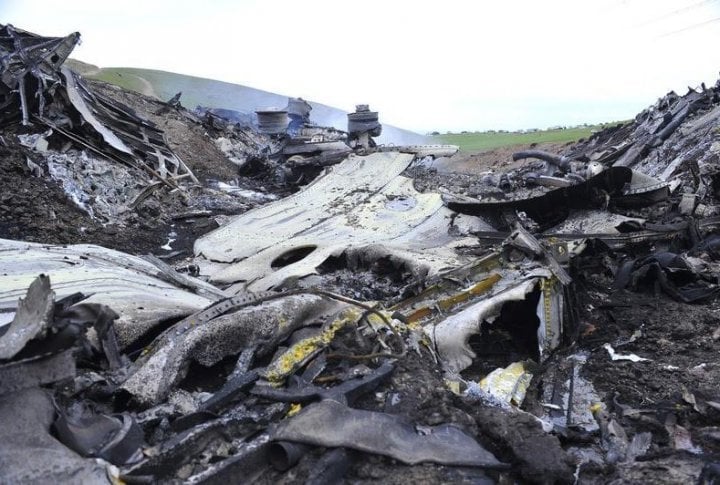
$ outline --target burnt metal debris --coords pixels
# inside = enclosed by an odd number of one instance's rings
[[[382,126],[379,122],[379,113],[371,111],[368,105],[357,105],[354,113],[348,113],[348,132],[351,144],[361,146],[365,148],[375,147],[375,142],[371,139],[380,135],[382,131]]]
[[[0,26],[0,55],[3,60],[2,89],[2,124],[8,123],[20,116],[24,126],[34,121],[51,129],[50,134],[76,143],[93,152],[117,162],[141,169],[149,175],[177,188],[177,180],[184,178],[197,181],[192,172],[166,144],[161,130],[135,114],[130,108],[112,99],[91,91],[80,76],[62,65],[80,39],[80,33],[74,33],[64,38],[47,38],[17,29],[10,25]]]
[[[64,65],[80,34],[48,39],[7,25],[0,27],[0,153],[0,184],[0,269],[0,471],[8,483],[48,481],[95,483],[345,482],[612,483],[716,483],[720,458],[720,413],[717,304],[720,269],[720,84],[666,96],[631,120],[568,146],[522,149],[491,170],[466,176],[434,166],[458,163],[453,145],[376,146],[380,116],[364,104],[348,115],[348,132],[313,124],[311,105],[301,98],[289,98],[287,106],[248,114],[220,108],[183,109],[180,92],[167,103],[85,79]],[[162,222],[147,256],[136,239]],[[77,225],[65,234],[52,221],[35,232],[34,222],[59,219]],[[27,193],[46,202],[50,214],[25,202]]]

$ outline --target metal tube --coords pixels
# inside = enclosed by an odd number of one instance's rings
[[[284,441],[276,441],[270,445],[268,452],[268,459],[270,463],[276,470],[281,471],[287,470],[296,464],[311,448],[309,445],[299,443]]]
[[[565,172],[569,167],[570,161],[567,157],[561,156],[540,150],[527,150],[514,153],[512,157],[514,161],[529,158],[535,158],[546,162],[556,166]]]

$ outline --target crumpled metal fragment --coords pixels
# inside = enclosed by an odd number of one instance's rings
[[[62,444],[50,434],[50,428],[53,421],[55,412],[50,395],[45,391],[35,387],[0,397],[0,427],[4,436],[0,442],[0,467],[3,483],[41,483],[50,480],[57,483],[110,483],[105,466],[93,459],[82,458],[76,453]]]
[[[91,457],[100,457],[116,465],[123,465],[139,460],[142,456],[140,448],[144,440],[143,432],[132,415],[125,413],[112,416],[91,411],[88,407],[79,403],[66,410],[60,410],[60,416],[55,421],[53,427],[60,441],[82,456]]]
[[[391,457],[407,464],[430,462],[449,465],[486,467],[499,469],[508,467],[482,447],[471,437],[453,425],[443,425],[419,428],[403,421],[402,417],[384,413],[352,409],[331,399],[309,405],[295,416],[280,423],[272,435],[272,440],[286,440],[328,447],[344,447]]]
[[[33,281],[28,289],[26,297],[19,300],[18,307],[13,320],[6,331],[0,337],[0,361],[10,359],[19,353],[31,339],[38,337],[48,326],[53,314],[54,293],[50,287],[50,280],[48,276],[42,274]]]
[[[155,404],[165,398],[184,376],[190,361],[194,360],[202,365],[211,366],[225,357],[237,354],[245,348],[257,345],[256,356],[262,356],[275,350],[278,343],[295,330],[304,326],[323,323],[337,313],[345,304],[315,295],[296,295],[264,301],[261,297],[257,302],[250,298],[244,307],[230,313],[218,315],[208,320],[201,318],[204,312],[197,313],[175,324],[161,335],[135,364],[134,371],[121,387],[139,402],[146,405]],[[222,301],[215,306],[222,306]]]

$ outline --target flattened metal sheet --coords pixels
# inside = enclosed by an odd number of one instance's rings
[[[24,296],[33,280],[42,273],[50,277],[52,287],[58,299],[79,292],[91,296],[85,301],[108,305],[120,315],[116,327],[121,344],[127,345],[156,323],[169,318],[180,318],[205,308],[212,300],[192,293],[160,279],[162,273],[158,268],[143,259],[93,245],[56,246],[0,239],[0,311],[16,308],[19,298]]]
[[[239,216],[224,226],[197,240],[195,244],[195,252],[202,274],[219,283],[247,282],[248,289],[255,291],[276,288],[286,282],[312,274],[331,255],[337,256],[347,249],[368,248],[373,254],[393,256],[410,263],[422,272],[431,275],[462,263],[453,246],[475,242],[450,236],[448,230],[453,212],[445,208],[438,193],[421,194],[414,189],[411,179],[400,176],[414,156],[393,151],[365,156],[351,156],[297,194]]]

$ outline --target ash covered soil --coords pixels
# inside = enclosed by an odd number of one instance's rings
[[[133,254],[154,254],[172,261],[191,255],[193,242],[200,236],[218,227],[216,217],[240,214],[257,205],[257,201],[241,197],[232,197],[217,191],[209,191],[206,187],[221,182],[233,183],[260,193],[265,191],[265,179],[239,176],[237,168],[218,147],[215,140],[223,134],[182,110],[172,108],[156,99],[101,82],[89,82],[94,89],[129,106],[142,116],[153,122],[164,131],[168,144],[183,160],[199,179],[199,185],[188,189],[188,197],[181,197],[159,190],[138,204],[134,211],[128,211],[125,217],[112,219],[90,213],[67,196],[60,182],[47,176],[48,166],[45,158],[20,142],[17,135],[38,131],[17,125],[7,127],[2,134],[0,174],[0,233],[6,238],[55,244],[96,244]],[[274,197],[286,195],[290,192],[286,187],[270,187]],[[42,169],[42,176],[28,167],[28,158]],[[161,249],[172,238],[171,249]],[[91,166],[81,166],[77,172],[88,170]],[[113,181],[110,177],[105,185],[110,186]],[[97,187],[99,193],[108,187]]]
[[[645,432],[651,433],[652,443],[647,453],[633,461],[613,463],[591,459],[578,469],[577,443],[595,443],[597,456],[601,455],[601,438],[598,431],[587,435],[548,433],[528,415],[511,415],[479,403],[471,403],[446,389],[439,365],[429,351],[411,352],[399,362],[388,388],[395,395],[390,406],[388,393],[372,393],[358,402],[355,407],[402,414],[423,427],[452,422],[464,429],[501,460],[513,465],[508,472],[484,472],[478,469],[427,464],[410,467],[381,456],[360,453],[344,479],[349,483],[381,482],[386,483],[573,483],[694,483],[706,463],[720,460],[720,406],[707,405],[719,397],[720,306],[715,298],[696,305],[673,301],[653,287],[639,292],[612,291],[613,277],[599,254],[579,263],[576,269],[577,309],[580,325],[576,342],[554,354],[545,367],[583,351],[588,357],[578,374],[593,384],[601,400],[630,438]],[[218,217],[239,214],[291,192],[261,176],[242,176],[214,141],[222,134],[153,99],[100,83],[92,83],[92,87],[116,98],[155,122],[166,134],[169,144],[196,174],[201,186],[189,190],[187,200],[161,190],[142,201],[132,212],[113,222],[93,217],[68,198],[60,184],[28,167],[28,157],[47,175],[48,169],[41,156],[19,143],[17,135],[24,132],[18,125],[4,129],[0,158],[0,233],[4,238],[60,244],[92,243],[134,254],[151,253],[178,264],[191,254],[194,240],[218,226]],[[474,196],[482,174],[514,165],[509,155],[519,147],[459,156],[408,169],[418,190]],[[332,290],[362,299],[388,299],[399,286],[397,282],[378,280],[376,275],[337,272]],[[305,455],[289,472],[270,471],[256,480],[262,483],[296,483],[309,476],[321,450]],[[202,187],[219,181],[232,181],[256,194],[248,197],[210,194]],[[547,384],[542,373],[536,373],[524,408],[533,409]],[[605,345],[610,342],[618,352],[648,359],[640,362],[611,359]],[[569,148],[559,144],[529,148],[558,152]],[[653,252],[653,247],[635,250],[640,254]]]

